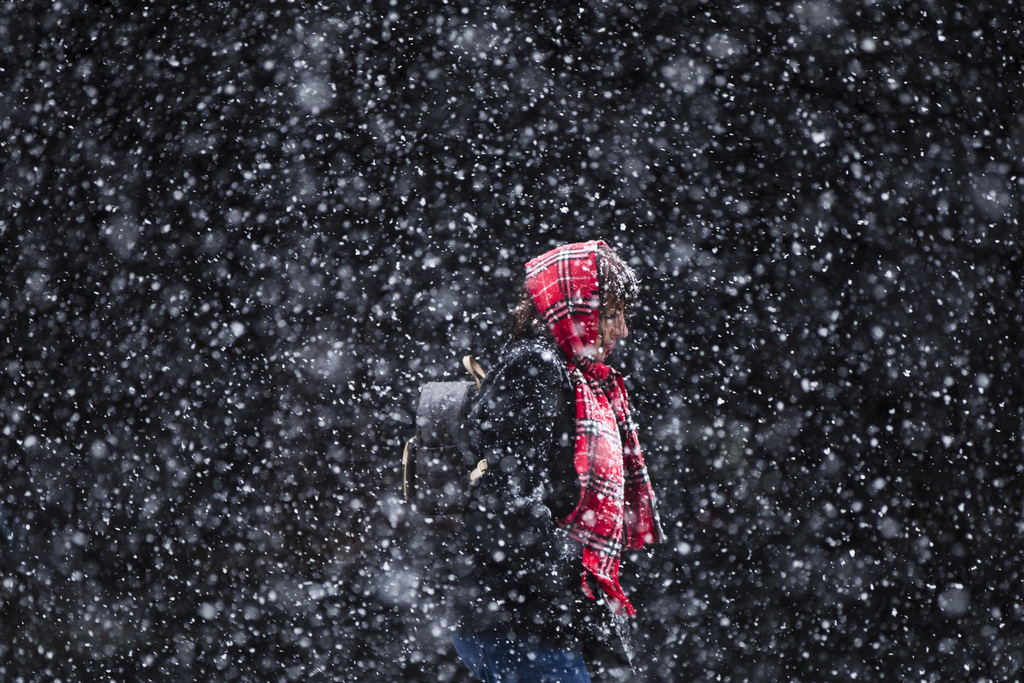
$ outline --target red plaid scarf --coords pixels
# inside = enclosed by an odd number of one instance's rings
[[[622,609],[631,616],[636,613],[618,582],[621,548],[634,549],[663,539],[653,493],[629,409],[628,398],[621,374],[594,358],[593,351],[597,336],[600,314],[597,253],[601,240],[562,246],[526,263],[526,286],[539,312],[568,360],[568,368],[576,389],[576,439],[575,466],[581,480],[582,496],[573,513],[558,522],[583,548],[583,589],[592,600],[594,596],[587,584],[587,572],[592,573],[618,612]]]

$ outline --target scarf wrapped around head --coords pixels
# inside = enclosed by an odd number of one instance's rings
[[[635,611],[619,584],[619,558],[624,545],[628,550],[663,540],[655,499],[629,409],[628,397],[621,374],[595,359],[594,350],[601,313],[597,255],[604,242],[596,241],[562,246],[526,263],[526,286],[538,311],[567,359],[576,392],[575,466],[581,480],[581,499],[572,513],[558,522],[583,548],[583,587],[588,597],[595,598],[587,583],[587,573],[592,574],[611,601],[612,608],[633,615]]]

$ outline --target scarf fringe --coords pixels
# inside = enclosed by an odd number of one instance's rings
[[[637,612],[617,582],[611,582],[595,574],[595,578],[601,587],[605,595],[605,598],[611,609],[618,614],[625,614],[630,617],[634,617]],[[597,598],[590,588],[587,581],[588,570],[585,570],[582,574],[582,584],[583,590],[589,599],[593,600],[597,600]]]

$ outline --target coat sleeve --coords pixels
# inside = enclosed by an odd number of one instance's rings
[[[499,491],[493,485],[486,488],[499,495],[507,512],[525,511],[540,505],[552,521],[568,515],[575,507],[580,493],[579,479],[575,469],[573,452],[575,435],[574,408],[565,377],[558,360],[546,350],[531,349],[514,355],[492,380],[491,384],[481,397],[477,423],[478,452],[488,460],[488,467],[495,470],[491,483],[502,485]]]
[[[514,353],[490,379],[477,405],[477,452],[489,462],[479,490],[473,497],[465,520],[479,571],[487,573],[499,601],[505,601],[504,609],[522,607],[522,617],[542,611],[530,602],[546,602],[550,608],[574,599],[580,585],[581,567],[578,548],[557,525],[557,520],[569,514],[578,502],[580,486],[573,462],[575,407],[559,359],[546,350],[533,347]]]

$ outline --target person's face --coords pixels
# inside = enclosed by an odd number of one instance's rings
[[[617,341],[627,337],[629,332],[625,319],[624,308],[621,304],[617,306],[602,310],[597,334],[595,357],[598,362],[603,362],[611,352]]]

